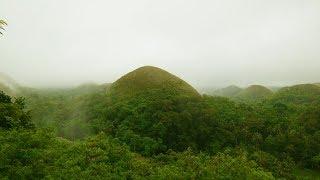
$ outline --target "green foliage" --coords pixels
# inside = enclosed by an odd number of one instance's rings
[[[318,98],[318,88],[314,85],[301,85],[283,89],[271,96],[269,90],[259,86],[253,86],[244,91],[245,98],[240,101],[221,97],[201,96],[188,84],[163,70],[152,67],[143,67],[124,76],[109,88],[108,84],[103,85],[87,84],[71,89],[55,89],[39,90],[23,88],[20,92],[27,98],[13,98],[0,92],[0,179],[279,179],[289,179],[302,178],[310,169],[312,179],[317,179],[320,166],[320,102]],[[31,120],[37,125],[34,129]],[[43,129],[49,127],[53,130]]]
[[[119,138],[127,143],[135,150],[146,155],[149,155],[165,151],[169,148],[182,150],[190,146],[193,147],[198,146],[195,142],[197,138],[200,138],[197,131],[199,126],[202,126],[201,120],[197,122],[197,116],[200,113],[196,111],[192,112],[187,110],[193,107],[197,107],[198,103],[197,99],[184,98],[177,96],[173,96],[162,91],[151,90],[153,91],[145,91],[146,93],[126,101],[121,101],[115,104],[113,100],[108,102],[102,113],[96,113],[97,116],[92,118],[95,122],[92,124],[108,124],[113,128],[109,128],[111,134]],[[146,148],[143,144],[150,144]],[[103,130],[101,126],[97,131]],[[202,143],[200,139],[198,144]],[[175,129],[175,131],[171,131],[171,129]]]
[[[7,95],[2,91],[0,91],[0,103],[11,103],[11,97]]]
[[[55,154],[54,149],[56,139],[47,131],[38,131],[20,130],[6,131],[0,130],[0,171],[0,178],[17,179],[38,179],[41,177],[43,177],[46,172],[46,168],[50,168],[49,166],[52,162],[54,158],[57,158],[58,154]]]
[[[113,178],[126,177],[129,172],[131,160],[135,156],[124,147],[120,145],[115,141],[103,135],[99,135],[91,138],[83,142],[70,142],[60,139],[54,137],[52,133],[43,130],[33,131],[13,131],[0,131],[1,135],[0,140],[1,144],[0,149],[1,158],[0,173],[0,178],[19,179],[40,179],[44,178],[55,179],[92,179],[93,177],[98,178]]]
[[[272,102],[278,102],[293,105],[306,105],[320,102],[320,87],[316,85],[310,84],[300,84],[302,85],[297,85],[280,89],[277,93],[275,93],[271,99]]]
[[[14,101],[16,102],[12,102],[11,97],[5,94],[1,91],[0,92],[0,129],[5,129],[24,128],[29,129],[34,127],[33,123],[31,122],[31,118],[29,114],[29,112],[24,111],[24,100],[23,98],[19,98]]]
[[[117,141],[103,134],[98,135],[81,142],[71,142],[61,139],[55,138],[53,134],[45,130],[29,131],[25,130],[19,131],[14,130],[12,131],[0,131],[0,178],[17,179],[118,179],[139,179],[143,178],[152,179],[211,179],[273,179],[272,174],[264,171],[251,161],[244,155],[234,157],[221,153],[215,156],[210,156],[203,154],[195,154],[189,150],[181,153],[171,152],[157,156],[152,159],[146,158],[131,152]]]
[[[267,171],[268,171],[272,172],[274,176],[278,177],[282,177],[293,178],[292,173],[294,166],[294,162],[288,157],[279,159],[276,157],[266,152],[261,151],[257,151],[257,152],[252,153],[251,158],[252,159],[261,167]]]
[[[253,102],[262,100],[267,98],[271,96],[273,93],[271,90],[263,86],[259,85],[252,85],[238,93],[239,94],[236,94],[235,98],[239,100],[244,101]]]
[[[169,155],[155,157],[163,161],[169,163],[159,167],[155,169],[155,174],[151,175],[156,179],[274,179],[271,173],[266,172],[259,168],[255,162],[248,159],[245,154],[236,155],[232,156],[224,153],[219,153],[214,156],[208,156],[204,154],[200,154],[196,155],[189,150],[182,153],[177,153],[173,152],[168,154]]]
[[[295,179],[304,180],[318,180],[320,176],[320,171],[313,170],[307,169],[300,169],[298,168],[294,170],[294,175]]]
[[[86,122],[86,113],[85,105],[91,96],[91,94],[104,92],[109,86],[101,86],[93,84],[85,84],[78,87],[71,89],[58,89],[36,90],[31,90],[25,89],[22,93],[28,101],[26,105],[31,111],[32,119],[35,123],[37,127],[50,127],[54,129],[57,135],[66,138],[73,140],[78,139],[84,138],[92,134],[91,131],[91,125]]]

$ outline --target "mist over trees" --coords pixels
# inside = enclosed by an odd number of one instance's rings
[[[121,178],[136,179],[239,179],[315,179],[319,177],[320,127],[320,87],[315,85],[300,85],[283,88],[273,93],[261,86],[252,86],[239,92],[241,96],[228,97],[200,95],[189,85],[177,77],[161,69],[148,66],[137,69],[111,84],[86,84],[75,88],[63,89],[37,89],[20,87],[16,97],[11,97],[2,92],[0,96],[0,148],[1,156],[0,177],[11,179],[40,179],[44,178],[61,179],[117,179]],[[226,88],[227,93],[219,92],[227,95],[230,88]]]
[[[227,180],[320,180],[320,94],[318,50],[320,39],[319,32],[320,4],[315,1],[255,1],[250,2],[236,1],[133,1],[96,1],[88,3],[76,0],[41,2],[37,0],[21,1],[4,0],[0,7],[0,13],[4,13],[10,24],[9,28],[6,20],[0,20],[0,179],[8,180],[55,179],[93,179],[202,179]],[[34,24],[25,29],[31,18]],[[4,34],[10,28],[10,34]]]

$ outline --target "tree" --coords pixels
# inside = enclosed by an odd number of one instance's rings
[[[31,117],[29,111],[25,111],[25,103],[23,98],[17,98],[14,102],[10,99],[12,98],[1,91],[0,92],[0,129],[6,129],[4,130],[15,129],[23,128],[26,129],[33,129],[34,125],[32,121],[31,122]]]
[[[0,103],[11,103],[11,97],[7,95],[2,91],[0,91]]]
[[[3,32],[2,34],[1,30],[5,30],[4,27],[5,26],[7,25],[6,21],[0,19],[0,33],[2,36]]]

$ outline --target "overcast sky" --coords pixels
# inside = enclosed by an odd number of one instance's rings
[[[163,68],[177,75],[195,86],[222,86],[232,84],[240,85],[257,84],[278,85],[320,81],[320,0],[115,0],[0,0],[0,18],[7,20],[9,25],[0,40],[0,71],[10,75],[20,83],[30,86],[56,86],[75,85],[86,81],[107,82],[112,82],[127,72],[144,65],[151,65]]]

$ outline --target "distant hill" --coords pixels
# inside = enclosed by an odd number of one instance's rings
[[[293,86],[287,87],[285,87],[281,89],[276,93],[272,96],[272,101],[284,103],[299,104],[307,104],[320,100],[320,87],[314,84],[302,84]]]
[[[216,90],[211,94],[210,95],[220,96],[227,97],[232,97],[241,92],[242,90],[241,88],[233,85],[220,89]]]
[[[79,95],[90,94],[100,92],[104,92],[108,91],[111,85],[111,83],[98,84],[94,83],[84,83],[80,85],[70,90],[72,91],[69,91],[75,94],[75,95]]]
[[[282,88],[284,87],[282,86],[267,86],[267,88],[274,92],[276,92]]]
[[[112,83],[103,83],[105,84],[101,84],[100,86],[106,89],[109,89],[111,87]]]
[[[320,86],[320,83],[314,83],[314,85]]]
[[[261,100],[271,96],[274,93],[271,90],[263,86],[259,85],[252,85],[238,93],[235,97],[240,100],[251,101]]]
[[[100,85],[101,84],[91,83],[84,83],[72,89],[70,89],[70,92],[76,95],[80,95],[94,93],[100,91],[105,91],[112,85],[109,83],[102,84]]]
[[[144,66],[133,71],[125,75],[112,84],[108,93],[110,96],[122,99],[123,98],[128,98],[132,97],[136,95],[147,93],[154,91],[159,92],[155,94],[165,93],[169,95],[175,95],[195,97],[200,97],[200,94],[190,85],[176,76],[166,71],[156,67],[148,66]]]

